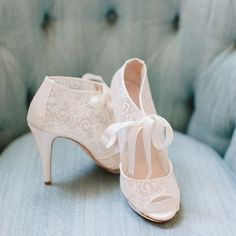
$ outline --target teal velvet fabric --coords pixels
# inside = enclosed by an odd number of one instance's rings
[[[47,186],[43,184],[40,158],[34,141],[31,134],[27,134],[14,142],[4,151],[0,158],[0,177],[1,181],[0,196],[0,236],[43,236],[59,235],[107,236],[111,235],[116,236],[154,236],[158,235],[163,236],[207,236],[211,235],[218,236],[235,236],[236,228],[235,223],[236,215],[235,206],[236,198],[235,177],[229,167],[213,149],[208,146],[180,133],[176,133],[174,142],[170,147],[170,158],[172,159],[181,193],[181,209],[174,219],[167,223],[158,225],[150,222],[137,215],[128,205],[120,190],[119,183],[119,175],[110,174],[95,165],[79,147],[76,143],[63,139],[56,139],[53,151],[53,186]]]
[[[17,0],[0,1],[0,151],[6,148],[0,156],[0,236],[57,235],[127,235],[131,236],[142,235],[178,236],[183,235],[200,236],[233,236],[236,231],[235,223],[236,215],[235,207],[236,197],[236,29],[236,0],[148,0],[121,0],[117,1],[107,0]],[[138,57],[146,61],[153,97],[158,113],[166,118],[174,128],[187,134],[175,133],[174,143],[169,147],[181,193],[181,210],[174,220],[161,225],[155,225],[145,220],[133,212],[128,206],[119,189],[119,177],[111,175],[95,166],[79,148],[68,140],[56,140],[53,154],[53,175],[54,185],[50,187],[43,186],[38,152],[31,134],[24,135],[27,131],[26,117],[28,106],[34,94],[46,75],[59,75],[80,76],[88,72],[101,75],[110,84],[113,73],[130,57]],[[14,141],[19,135],[23,136]]]
[[[225,159],[228,164],[232,170],[236,173],[236,130],[235,128],[234,133],[229,146],[225,155]]]
[[[235,125],[235,89],[236,85],[235,72],[236,30],[235,26],[236,0],[229,1],[213,0],[191,0],[187,1],[163,0],[151,0],[147,2],[139,0],[122,0],[118,1],[102,0],[81,0],[55,1],[21,0],[16,8],[15,1],[5,1],[1,3],[0,30],[0,150],[16,137],[27,131],[25,118],[28,105],[33,95],[46,75],[66,75],[79,76],[88,72],[102,75],[109,84],[113,74],[125,60],[131,57],[139,57],[147,62],[149,76],[154,100],[159,114],[168,119],[174,128],[183,132],[187,130],[190,135],[211,146],[223,157],[228,147]]]
[[[236,121],[236,53],[234,53],[233,48],[229,47],[216,58],[212,62],[204,72],[194,84],[195,96],[195,108],[189,126],[188,133],[192,136],[210,145],[218,151],[223,157],[229,145],[235,127]]]

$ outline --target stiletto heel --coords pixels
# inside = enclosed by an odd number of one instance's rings
[[[54,140],[57,136],[40,130],[36,128],[35,128],[28,124],[33,135],[35,139],[40,155],[42,162],[43,171],[44,183],[47,185],[51,185],[51,162],[52,148],[53,142]]]

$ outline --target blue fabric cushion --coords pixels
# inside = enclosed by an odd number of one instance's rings
[[[211,63],[208,67],[194,83],[195,97],[195,109],[188,128],[188,133],[192,136],[211,146],[220,153],[222,157],[223,157],[229,145],[236,123],[236,66],[235,68],[236,60],[236,55],[233,46],[231,46],[222,51]]]
[[[225,155],[225,160],[228,164],[230,167],[234,172],[236,175],[236,130],[235,128],[234,133],[229,146]]]
[[[26,93],[27,89],[23,81],[21,80],[19,70],[19,64],[10,51],[1,46],[1,38],[0,41],[0,151],[15,138],[25,132],[26,128],[26,114],[27,110],[26,105]]]
[[[236,216],[235,208],[236,196],[235,177],[229,168],[217,153],[211,148],[185,135],[175,133],[175,140],[170,149],[170,156],[173,161],[177,178],[181,191],[181,211],[172,221],[159,225],[152,224],[136,214],[127,204],[119,189],[119,176],[110,174],[97,167],[78,147],[75,143],[61,139],[56,140],[53,152],[53,185],[49,187],[43,184],[39,158],[35,143],[30,134],[23,136],[10,145],[0,157],[0,177],[1,181],[0,196],[0,235],[15,236],[48,235],[81,235],[85,236],[98,235],[124,235],[135,236],[139,235],[168,236],[198,235],[231,236],[236,232],[235,220]]]

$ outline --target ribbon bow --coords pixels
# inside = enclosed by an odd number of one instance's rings
[[[84,74],[82,78],[83,79],[96,82],[97,83],[101,83],[102,88],[102,92],[95,96],[91,97],[89,104],[91,106],[94,108],[100,108],[106,105],[108,109],[112,109],[111,99],[110,90],[110,89],[106,84],[101,76],[96,75],[89,73],[85,74]]]
[[[119,131],[124,130],[122,129],[128,128],[128,133],[126,138],[128,146],[128,171],[130,174],[134,174],[135,164],[135,155],[136,143],[138,135],[142,130],[142,135],[144,147],[145,155],[147,163],[148,169],[148,174],[147,178],[151,177],[152,171],[152,166],[151,147],[152,144],[156,149],[160,150],[168,146],[173,140],[173,131],[169,123],[165,119],[160,116],[156,114],[151,114],[139,120],[131,121],[118,122],[113,124],[106,129],[103,136],[103,140],[106,144],[107,148],[111,147],[117,140]],[[124,156],[124,151],[122,151],[120,156]]]

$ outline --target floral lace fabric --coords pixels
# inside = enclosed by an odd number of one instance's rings
[[[141,211],[145,211],[145,210],[149,203],[150,203],[157,198],[163,196],[175,197],[176,201],[179,201],[179,191],[174,174],[173,173],[169,176],[164,178],[155,178],[141,181],[141,180],[128,179],[125,177],[121,175],[120,178],[120,183],[122,191],[125,195],[127,199],[131,202],[133,206]]]
[[[113,100],[112,98],[113,106],[117,109],[114,109],[115,116],[117,120],[121,121],[132,120],[137,120],[143,118],[144,114],[140,112],[140,111],[134,104],[128,96],[126,90],[124,90],[123,80],[121,79],[122,75],[121,76],[122,72],[123,71],[119,70],[114,77],[112,81],[112,85],[111,87]]]
[[[113,147],[106,149],[101,141],[101,137],[105,129],[114,122],[114,114],[105,106],[99,106],[95,108],[90,106],[90,102],[93,97],[98,95],[100,93],[89,84],[91,90],[88,93],[82,90],[88,90],[88,85],[85,86],[83,82],[60,80],[60,86],[54,86],[51,92],[47,105],[45,126],[47,130],[66,136],[80,143],[93,154],[96,158],[108,156],[117,153],[117,148]],[[64,86],[74,90],[65,89]]]

